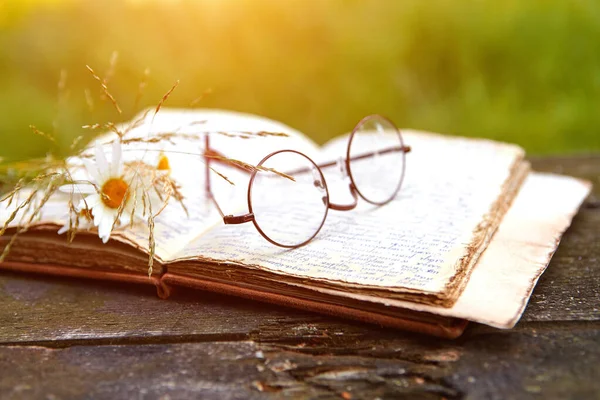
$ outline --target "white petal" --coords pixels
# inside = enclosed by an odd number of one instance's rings
[[[69,222],[67,222],[64,226],[59,229],[57,233],[60,235],[61,235],[69,230]]]
[[[99,174],[101,178],[107,178],[110,174],[109,166],[104,152],[102,146],[99,141],[96,141],[96,147],[95,151],[96,155],[96,162]]]
[[[106,212],[107,208],[101,203],[99,203],[92,207],[92,211],[94,226],[99,226],[104,218],[110,218],[106,215]]]
[[[96,193],[96,189],[93,184],[84,183],[79,184],[73,184],[63,185],[59,187],[59,190],[64,193],[81,194],[89,194]]]
[[[98,233],[100,238],[102,239],[103,243],[107,243],[110,237],[110,236],[112,229],[113,221],[108,218],[104,218],[101,222],[98,228]]]
[[[91,209],[92,207],[87,199],[92,196],[88,196],[87,198],[83,199],[81,199],[77,206],[75,208],[78,212],[88,207]]]
[[[79,211],[87,208],[92,209],[101,202],[100,195],[98,194],[91,194],[80,201],[77,207],[78,212]]]
[[[75,193],[80,194],[97,194],[97,190],[95,186],[91,184],[78,184]]]
[[[120,141],[116,140],[113,142],[112,157],[112,161],[111,159],[112,167],[112,174],[117,177],[121,175],[121,160],[122,154],[121,145]]]
[[[76,189],[76,185],[72,184],[66,184],[68,185],[63,185],[59,187],[59,191],[65,193],[75,193]]]
[[[96,166],[96,165],[89,160],[88,159],[84,159],[82,160],[86,169],[88,173],[91,177],[93,181],[100,184],[102,183],[100,177],[100,175]]]

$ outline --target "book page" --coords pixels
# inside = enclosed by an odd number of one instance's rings
[[[164,109],[155,116],[151,113],[140,127],[130,131],[126,137],[152,137],[169,131],[176,134],[170,143],[161,144],[160,149],[170,158],[171,174],[181,186],[188,213],[176,204],[167,207],[155,221],[156,254],[164,261],[172,260],[188,243],[211,227],[223,224],[223,220],[213,203],[207,196],[205,185],[205,163],[202,156],[205,148],[204,136],[209,135],[210,148],[229,158],[255,165],[270,152],[289,147],[314,152],[318,147],[301,133],[278,122],[252,115],[220,110],[206,110]],[[249,173],[211,161],[212,168],[228,178],[224,180],[218,173],[211,171],[211,189],[224,213],[231,214],[247,210],[246,196]],[[142,226],[132,231],[124,231],[121,235],[140,246],[148,243],[148,229]],[[141,144],[127,155],[131,159],[151,160],[156,157],[156,147],[149,149],[147,144]],[[253,136],[261,132],[283,134],[287,136]]]
[[[510,329],[517,323],[525,308],[538,279],[545,270],[558,246],[561,237],[568,227],[581,204],[591,190],[591,183],[570,177],[551,174],[531,173],[527,178],[493,238],[477,264],[462,294],[451,308],[437,307],[403,301],[382,298],[337,290],[311,287],[310,285],[292,284],[308,289],[335,296],[382,304],[387,306],[470,320],[503,329]]]
[[[360,199],[358,208],[345,212],[330,210],[323,228],[315,238],[303,248],[284,249],[267,242],[251,224],[216,227],[194,241],[180,253],[180,258],[192,259],[199,256],[204,260],[224,260],[280,274],[348,287],[355,285],[388,291],[396,289],[435,293],[442,293],[464,265],[465,260],[481,247],[485,237],[489,238],[497,226],[493,222],[495,212],[504,203],[504,210],[512,199],[504,198],[510,186],[518,187],[520,183],[515,177],[524,152],[515,146],[483,140],[475,140],[404,131],[406,144],[412,147],[412,152],[407,155],[405,181],[400,192],[392,202],[383,206],[373,206]],[[348,190],[343,177],[338,179],[341,184],[327,182],[331,196],[341,203],[345,196],[336,191]],[[267,217],[285,229],[296,216],[275,211]],[[324,151],[330,158],[334,152],[342,157],[345,152],[345,138],[329,143]],[[336,172],[334,167],[332,172],[326,172],[326,179]],[[373,171],[373,179],[377,179],[379,171]]]
[[[147,139],[167,133],[173,133],[171,139],[154,144],[132,142],[122,146],[124,162],[141,161],[156,166],[160,152],[167,155],[171,169],[170,175],[180,184],[187,212],[173,200],[155,219],[154,238],[156,245],[155,255],[161,261],[168,261],[192,240],[213,226],[224,223],[221,216],[207,196],[205,186],[204,137],[209,134],[211,148],[217,150],[227,157],[240,160],[255,165],[270,152],[286,147],[303,149],[308,152],[315,152],[318,147],[301,133],[280,123],[256,116],[234,112],[215,110],[181,110],[164,108],[157,114],[143,112],[131,121],[138,121],[135,125],[130,122],[117,126],[123,132],[128,126],[136,126],[125,133],[124,140]],[[225,174],[230,183],[212,171],[212,191],[225,212],[234,213],[247,208],[246,193],[249,174],[215,164],[214,169]],[[146,221],[139,221],[132,226],[113,230],[111,239],[127,243],[144,252],[149,252],[149,231]],[[55,224],[57,228],[68,222],[68,193],[56,193],[43,209],[39,223],[44,225]],[[88,179],[80,161],[74,160],[72,173],[75,179]],[[0,209],[0,221],[5,221],[19,202],[15,202],[8,210],[3,203]],[[116,139],[116,134],[108,133],[98,138],[99,142],[107,143]],[[288,136],[252,136],[260,132],[282,133]],[[84,153],[94,160],[93,143]],[[111,160],[110,145],[105,146],[106,157]],[[21,221],[17,217],[11,225],[16,227]]]

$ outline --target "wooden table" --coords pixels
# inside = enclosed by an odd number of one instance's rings
[[[600,398],[600,156],[533,159],[534,168],[587,178],[595,182],[594,192],[585,203],[536,288],[526,312],[516,328],[506,331],[472,323],[461,339],[450,341],[339,320],[304,312],[205,293],[182,290],[167,301],[158,299],[152,287],[1,273],[0,282],[0,397],[8,399],[45,399],[114,398],[141,399],[212,398],[223,399],[284,398],[400,398],[419,399]]]

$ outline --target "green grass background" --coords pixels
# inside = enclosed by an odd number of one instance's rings
[[[128,120],[132,115],[136,95],[146,67],[152,72],[141,105],[155,105],[177,79],[181,82],[166,105],[186,106],[209,87],[214,91],[200,105],[244,111],[269,116],[299,129],[320,142],[351,129],[361,117],[372,112],[387,115],[400,126],[460,135],[483,137],[518,143],[531,153],[600,152],[600,2],[557,0],[500,1],[396,0],[321,0],[83,1],[37,1],[3,0],[0,4],[0,156],[12,159],[44,155],[50,149],[65,155],[73,138],[85,133],[80,125],[97,122]],[[115,76],[108,85],[125,112],[119,117],[108,103],[99,101],[100,88],[84,67],[87,63],[103,76],[113,51],[120,53]],[[31,133],[30,123],[45,131],[58,133],[56,146]],[[57,84],[61,69],[67,71],[67,91],[59,102]],[[88,111],[83,92],[87,87],[96,97],[94,111]]]

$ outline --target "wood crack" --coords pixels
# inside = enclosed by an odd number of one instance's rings
[[[41,347],[51,349],[62,349],[76,346],[81,347],[115,346],[161,344],[202,343],[210,343],[231,342],[244,341],[248,340],[248,335],[243,333],[238,334],[219,334],[185,335],[167,336],[113,337],[104,337],[73,339],[45,340],[19,341],[7,341],[0,343],[0,347]]]

